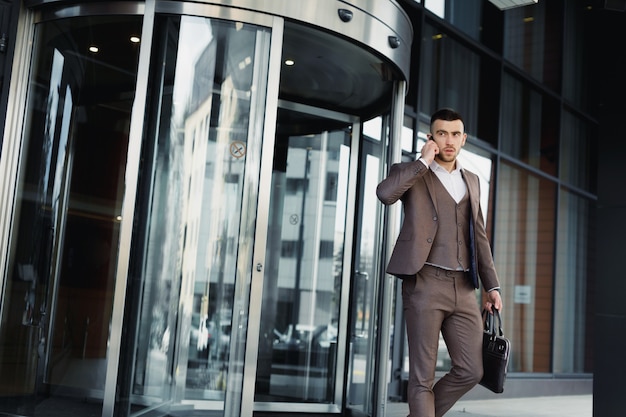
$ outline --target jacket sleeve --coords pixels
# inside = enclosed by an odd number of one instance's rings
[[[398,163],[391,166],[388,176],[378,185],[376,191],[378,199],[385,205],[391,205],[401,199],[405,192],[413,186],[418,178],[423,177],[429,168],[422,162],[418,160],[409,162]]]

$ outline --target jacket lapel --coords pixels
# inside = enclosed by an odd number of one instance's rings
[[[472,180],[473,178],[469,175],[468,175],[464,169],[461,169],[462,176],[467,186],[469,200],[471,206],[472,220],[476,220],[479,210],[478,203],[479,205],[479,195],[478,184]]]
[[[475,237],[475,226],[478,213],[478,206],[479,202],[477,185],[469,179],[472,178],[462,170],[462,175],[467,185],[468,194],[470,205],[470,210],[471,218],[469,222],[470,246],[470,266],[469,271],[470,279],[475,288],[479,288],[478,264],[477,259]]]
[[[423,179],[425,183],[435,210],[436,213],[438,213],[438,206],[437,201],[436,194],[433,182],[433,176],[435,175],[429,168],[428,171],[424,176]]]

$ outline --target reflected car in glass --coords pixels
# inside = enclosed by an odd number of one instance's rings
[[[330,401],[335,375],[337,328],[332,325],[317,325],[298,324],[294,325],[289,325],[284,333],[275,331],[276,338],[273,346],[272,363],[272,370],[270,382],[270,391],[272,395],[290,398],[296,398],[306,401]]]

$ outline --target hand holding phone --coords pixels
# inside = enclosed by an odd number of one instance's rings
[[[421,150],[421,157],[429,163],[430,163],[435,159],[435,155],[439,153],[439,148],[432,136],[433,135],[429,135],[427,142],[423,146]]]

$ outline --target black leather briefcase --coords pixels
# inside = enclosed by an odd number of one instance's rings
[[[483,311],[485,326],[483,334],[483,367],[484,373],[480,385],[484,386],[495,393],[503,393],[510,353],[510,341],[503,336],[501,317],[498,310],[493,307],[494,315],[490,314],[486,311]]]

